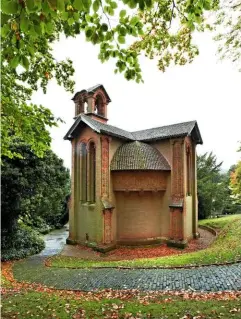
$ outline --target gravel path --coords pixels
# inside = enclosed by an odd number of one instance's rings
[[[65,229],[54,231],[45,236],[46,246],[45,250],[40,254],[28,258],[15,264],[13,270],[15,278],[20,281],[25,281],[39,283],[59,289],[82,290],[88,291],[107,288],[118,289],[162,290],[174,290],[191,289],[199,291],[213,291],[236,290],[241,290],[241,263],[223,266],[212,266],[189,269],[135,269],[131,270],[111,269],[73,269],[44,267],[44,259],[49,256],[59,253],[63,247],[68,233]]]

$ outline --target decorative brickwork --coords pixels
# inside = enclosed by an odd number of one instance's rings
[[[101,194],[103,198],[108,198],[109,196],[109,138],[105,136],[102,136],[101,139]]]
[[[107,136],[102,136],[101,139],[101,196],[104,200],[109,198],[109,146],[110,140]],[[103,212],[104,224],[104,234],[103,243],[106,244],[110,244],[112,240],[112,211],[113,210],[104,208]]]
[[[107,109],[107,103],[106,98],[102,90],[100,89],[98,89],[93,96],[93,106],[92,104],[93,113],[96,113],[101,116],[105,117],[107,116],[107,112],[106,107]]]
[[[180,208],[171,208],[171,214],[170,233],[170,238],[172,239],[179,240],[183,240],[183,224],[182,213],[182,209]]]
[[[183,189],[183,141],[181,140],[176,140],[178,141],[173,141],[173,152],[172,171],[172,198],[183,198],[184,194]]]
[[[134,172],[128,171],[118,171],[112,172],[113,180],[113,187],[114,191],[143,191],[141,190],[148,191],[162,191],[166,190],[168,172],[162,171],[132,171]]]
[[[184,196],[184,169],[183,164],[184,166],[183,159],[183,140],[176,140],[172,141],[173,147],[172,174],[172,178],[171,201],[173,203],[178,202],[182,200]],[[183,218],[184,211],[183,207],[177,207],[175,208],[170,208],[170,238],[177,240],[182,240],[184,232],[183,227]]]

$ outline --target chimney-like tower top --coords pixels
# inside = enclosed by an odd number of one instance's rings
[[[107,116],[107,106],[110,101],[111,103],[111,100],[103,85],[102,84],[98,84],[86,90],[80,90],[82,91],[76,93],[72,99],[74,101],[75,105],[75,117],[76,117],[81,114],[84,114],[89,116],[94,119],[102,122],[105,123],[108,121]]]

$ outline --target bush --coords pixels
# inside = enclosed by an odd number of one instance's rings
[[[53,228],[58,227],[62,220],[65,221],[67,216],[66,213],[66,203],[70,190],[70,177],[69,170],[64,167],[63,162],[59,157],[50,150],[45,152],[44,157],[40,158],[34,154],[29,146],[19,142],[12,146],[11,152],[21,153],[22,158],[15,158],[11,159],[7,157],[2,157],[2,195],[1,202],[2,220],[1,229],[9,233],[14,232],[20,218],[28,225],[45,233],[49,231],[49,228]]]
[[[39,216],[36,216],[36,218],[34,220],[30,218],[28,217],[30,216],[23,216],[25,217],[21,218],[21,222],[22,222],[33,229],[34,230],[41,234],[46,234],[50,232],[54,227],[52,227],[46,223],[44,219]]]
[[[45,246],[43,239],[39,237],[38,233],[27,226],[23,224],[20,224],[13,233],[6,235],[2,233],[2,237],[1,248],[2,246],[1,255],[1,260],[4,261],[16,259],[21,259],[26,257],[30,255],[36,254],[43,250]]]

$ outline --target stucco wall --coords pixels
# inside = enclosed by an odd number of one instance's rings
[[[192,196],[187,196],[185,200],[185,212],[184,212],[186,216],[185,217],[185,230],[184,234],[185,238],[189,239],[192,238],[193,219],[192,202]]]
[[[172,151],[171,147],[170,140],[161,140],[159,141],[150,143],[150,145],[151,145],[159,150],[159,151],[167,160],[171,167],[172,163]]]
[[[196,160],[196,146],[190,137],[186,137],[184,147],[185,147],[184,158],[184,187],[185,193],[184,191],[185,197],[185,234],[188,239],[192,238],[196,234],[197,230],[198,219],[197,200],[197,183]],[[192,193],[188,194],[187,189],[187,153],[186,151],[187,145],[190,145],[191,150],[190,161],[190,188],[191,192]]]
[[[75,240],[79,242],[85,242],[86,238],[86,233],[89,238],[89,242],[101,242],[103,235],[103,226],[102,205],[100,200],[101,180],[100,181],[101,173],[101,156],[100,139],[99,135],[92,130],[88,127],[84,127],[79,131],[81,132],[75,140],[75,145],[73,153],[74,159],[75,160],[74,171],[75,178],[74,186],[72,190],[74,193],[74,199],[75,203],[74,212],[71,217],[74,218],[75,236]],[[80,197],[81,191],[81,181],[80,168],[78,164],[80,161],[80,157],[79,146],[80,142],[90,143],[88,141],[94,141],[96,148],[96,202],[94,203],[82,202]],[[70,232],[72,231],[73,223],[74,222],[70,221]]]
[[[112,211],[112,231],[113,241],[116,241],[117,235],[117,216],[118,212],[117,207],[115,194],[113,190],[113,184],[111,172],[110,173],[110,200],[114,207],[114,208]],[[115,153],[119,146],[126,142],[125,141],[120,139],[114,138],[112,138],[111,141],[110,145],[109,158],[109,163],[111,163],[111,161]]]

